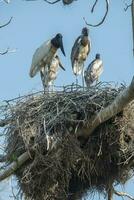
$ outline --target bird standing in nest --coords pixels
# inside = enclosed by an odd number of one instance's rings
[[[96,55],[95,59],[91,62],[86,70],[85,69],[84,76],[87,87],[90,87],[91,83],[92,85],[95,80],[97,84],[99,78],[103,71],[103,63],[100,57],[100,54],[96,54]]]
[[[82,75],[82,83],[84,88],[84,62],[86,61],[87,57],[89,54],[91,48],[91,44],[90,40],[88,36],[89,35],[89,31],[86,27],[82,29],[82,33],[81,34],[76,40],[72,48],[71,55],[71,60],[73,72],[75,74],[76,78],[76,84],[78,84],[78,80],[77,77],[78,75]]]
[[[53,87],[54,81],[57,77],[57,75],[59,67],[65,71],[65,69],[62,64],[58,55],[54,56],[51,63],[47,68],[43,67],[40,72],[41,78],[44,88],[44,90],[47,89],[49,90],[49,88],[52,84],[52,90],[53,92]]]
[[[32,59],[32,64],[30,70],[30,74],[29,72],[30,77],[34,77],[37,73],[37,72],[41,71],[39,72],[43,71],[42,69],[44,68],[45,71],[45,68],[49,68],[49,66],[51,66],[52,61],[55,56],[58,49],[60,48],[64,56],[65,56],[65,54],[62,38],[62,36],[59,32],[55,37],[50,40],[47,41],[42,44],[35,52]]]

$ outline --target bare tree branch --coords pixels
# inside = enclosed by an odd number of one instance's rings
[[[98,1],[99,0],[96,0],[92,7],[91,12],[93,13],[96,5]]]
[[[0,0],[0,2],[4,2],[8,4],[10,3],[10,0]]]
[[[43,0],[46,2],[50,4],[54,4],[59,2],[60,1],[62,0],[57,0],[53,2],[47,1],[49,0]]]
[[[16,49],[11,49],[7,48],[5,51],[1,52],[0,51],[0,55],[4,55],[8,53],[15,53],[16,51]]]
[[[126,7],[124,8],[125,12],[129,9],[128,8],[132,6],[132,3],[128,5],[128,4],[125,3]]]
[[[0,26],[0,28],[2,28],[8,25],[9,25],[13,18],[12,16],[9,21],[6,23]]]
[[[5,51],[1,52],[0,51],[0,55],[4,55],[8,53],[9,52],[9,48],[8,47]]]
[[[5,3],[9,4],[10,2],[10,0],[4,0]]]
[[[104,16],[101,21],[97,24],[94,25],[87,22],[85,18],[86,17],[83,17],[84,21],[85,21],[86,25],[93,27],[96,27],[101,25],[101,23],[102,25],[105,20],[109,10],[109,0],[105,0],[106,2],[106,11]],[[96,0],[91,10],[91,12],[93,12],[96,5],[98,1],[99,0]]]
[[[21,156],[18,157],[17,161],[12,162],[11,164],[7,166],[7,168],[3,170],[0,174],[0,181],[4,180],[5,179],[11,175],[21,166],[27,161],[30,157],[28,152],[23,153]]]
[[[134,197],[133,197],[126,193],[122,192],[121,192],[114,190],[114,194],[121,197],[127,197],[132,200],[134,200]]]
[[[62,0],[56,0],[52,2],[47,0],[43,0],[46,2],[50,4],[54,4],[59,2],[60,1]],[[24,0],[27,1],[37,1],[35,0]]]
[[[84,125],[81,129],[79,127],[77,130],[76,135],[86,137],[84,138],[88,138],[98,126],[111,118],[123,110],[129,102],[130,103],[134,98],[134,76],[132,80],[132,81],[129,87],[128,87],[116,97],[114,101],[108,106],[99,112],[97,115],[93,116],[91,120]]]

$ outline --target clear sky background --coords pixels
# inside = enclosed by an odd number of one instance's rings
[[[60,71],[55,84],[61,86],[75,82],[75,78],[72,72],[70,61],[70,54],[72,46],[75,40],[80,34],[82,29],[85,25],[83,18],[84,16],[90,23],[97,23],[103,15],[105,11],[105,0],[100,0],[95,10],[94,14],[90,14],[90,9],[94,2],[94,0],[80,0],[76,1],[69,6],[63,6],[62,2],[58,3],[54,5],[50,5],[41,0],[27,2],[22,0],[11,0],[10,4],[0,2],[0,24],[4,23],[13,15],[13,20],[7,27],[0,29],[0,50],[4,50],[8,47],[13,48],[17,48],[17,52],[8,54],[0,57],[0,102],[6,99],[11,99],[20,95],[28,94],[33,91],[42,90],[42,87],[39,75],[32,79],[29,76],[29,69],[31,64],[32,56],[36,49],[45,41],[53,37],[57,33],[62,33],[64,45],[66,53],[66,57],[63,56],[59,49],[59,54],[63,64],[66,69],[66,72]],[[130,9],[126,12],[124,11],[125,3],[128,1],[118,0],[110,1],[110,9],[106,20],[104,24],[97,28],[90,28],[90,36],[92,45],[91,52],[85,65],[86,68],[93,59],[96,53],[100,53],[104,64],[104,71],[100,79],[102,81],[114,81],[120,83],[124,81],[129,85],[134,73],[134,64],[132,49],[133,49],[132,42],[131,14]],[[10,199],[9,197],[11,189],[9,186],[11,181],[0,184],[0,200],[6,200]],[[127,186],[125,190],[134,196],[133,186],[133,179]]]

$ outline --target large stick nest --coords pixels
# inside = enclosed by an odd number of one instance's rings
[[[117,184],[119,183],[123,184],[132,176],[134,169],[134,164],[133,160],[134,156],[134,128],[133,124],[134,118],[134,102],[131,102],[124,111],[113,118],[102,124],[90,135],[89,139],[85,141],[82,137],[76,138],[75,131],[88,121],[90,121],[91,117],[101,110],[103,108],[109,105],[124,88],[124,86],[117,87],[113,87],[109,84],[102,83],[92,87],[84,91],[80,88],[69,87],[62,91],[48,94],[40,93],[34,94],[12,101],[2,108],[2,112],[4,113],[6,119],[10,119],[11,123],[6,128],[6,139],[7,145],[6,150],[7,158],[11,162],[24,152],[28,150],[31,159],[28,161],[15,172],[18,179],[19,185],[26,199],[43,200],[54,200],[79,199],[88,192],[98,191],[101,192],[107,192],[113,183]],[[47,152],[46,147],[46,133],[52,134],[56,139],[56,145],[51,151]],[[31,148],[34,149],[32,153]]]

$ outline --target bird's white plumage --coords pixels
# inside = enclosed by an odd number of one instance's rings
[[[44,67],[40,70],[42,70],[43,76],[44,77],[42,81],[44,82],[42,83],[46,86],[45,87],[52,85],[54,81],[57,77],[59,67],[59,63],[60,63],[59,57],[57,58],[58,57],[53,57],[52,61],[50,65],[50,66],[44,68]]]
[[[76,40],[72,49],[71,56],[72,65],[73,73],[76,75],[81,75],[83,71],[84,63],[85,59],[86,60],[89,53],[91,47],[91,43],[89,39],[87,46],[86,44],[86,46],[83,46],[81,43],[81,37],[78,37]]]
[[[92,84],[93,84],[94,81],[98,81],[99,78],[103,71],[103,63],[101,59],[95,59],[88,67],[84,74],[86,85],[89,86]]]
[[[49,41],[44,42],[35,52],[32,59],[32,62],[29,75],[31,76],[29,77],[34,77],[41,68],[44,63],[44,65],[47,64],[51,63],[52,59],[55,54],[55,52],[51,51],[51,40],[47,40]]]
[[[73,69],[73,73],[76,75],[81,75],[83,71],[84,63],[85,59],[86,60],[88,53],[87,55],[88,51],[89,48],[87,44],[84,48],[83,46],[79,44],[79,48],[78,46],[79,50],[78,59],[74,61]]]
[[[83,61],[76,61],[75,59],[73,67],[73,73],[76,75],[81,75],[84,67],[84,65]]]
[[[89,48],[88,43],[85,47],[81,45],[79,47],[79,51],[78,60],[81,61],[86,60],[86,59],[88,55]]]

